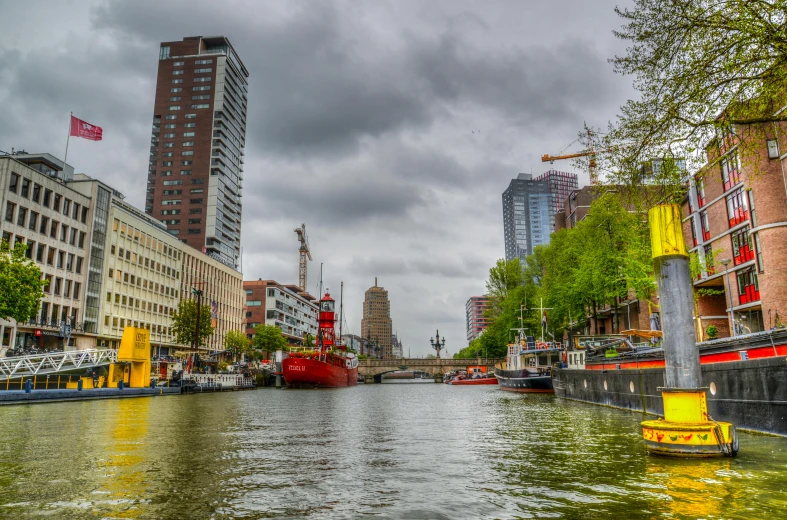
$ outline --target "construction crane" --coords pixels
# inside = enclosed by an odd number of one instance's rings
[[[589,157],[589,162],[588,167],[589,171],[590,183],[592,185],[598,184],[598,177],[596,155],[597,152],[592,145],[593,143],[593,132],[588,128],[587,133],[591,144],[591,148],[576,153],[563,155],[553,155],[545,154],[541,157],[542,162],[548,162],[552,163],[556,160],[560,160],[584,157]]]
[[[302,223],[301,227],[294,230],[298,237],[300,243],[299,252],[300,256],[299,267],[299,288],[302,292],[306,290],[307,282],[307,258],[312,261],[312,255],[311,255],[307,236],[306,232],[305,223]]]

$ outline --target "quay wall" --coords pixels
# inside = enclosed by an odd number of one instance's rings
[[[787,356],[702,365],[702,384],[709,389],[707,393],[708,411],[713,420],[732,422],[736,427],[761,432],[787,436]],[[553,373],[555,392],[558,397],[630,410],[636,412],[663,415],[663,404],[661,395],[656,388],[664,386],[664,368],[595,370],[555,369]]]

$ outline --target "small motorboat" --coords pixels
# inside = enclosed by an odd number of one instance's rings
[[[450,385],[485,385],[498,384],[498,379],[494,376],[486,376],[488,375],[473,377],[466,377],[459,375],[447,383]]]

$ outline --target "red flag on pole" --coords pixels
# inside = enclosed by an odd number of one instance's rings
[[[98,141],[102,140],[103,132],[102,128],[91,124],[85,121],[79,119],[71,115],[70,136],[75,136],[91,140]]]

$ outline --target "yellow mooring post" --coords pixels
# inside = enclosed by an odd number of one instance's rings
[[[128,388],[143,388],[149,386],[151,367],[149,333],[148,329],[125,327],[117,357],[118,363],[111,365],[109,378],[110,384],[120,379],[127,380]]]
[[[663,328],[663,346],[665,358],[665,387],[659,389],[662,393],[664,413],[664,419],[642,421],[643,435],[648,452],[652,454],[685,457],[734,456],[738,450],[738,438],[733,424],[714,421],[707,413],[706,388],[701,387],[701,375],[699,354],[696,348],[696,338],[693,320],[693,286],[690,273],[688,256],[683,237],[680,207],[676,205],[660,205],[649,210],[649,217],[652,251],[658,285]]]

